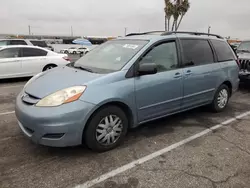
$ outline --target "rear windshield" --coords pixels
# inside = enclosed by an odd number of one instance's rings
[[[78,66],[84,67],[90,69],[94,72],[101,73],[118,71],[119,70],[125,65],[126,65],[131,58],[140,51],[141,48],[148,43],[148,41],[142,40],[113,40],[104,43],[100,46],[96,47],[80,59],[74,65],[80,67]]]
[[[31,41],[31,43],[35,46],[44,47],[48,47],[45,41]]]

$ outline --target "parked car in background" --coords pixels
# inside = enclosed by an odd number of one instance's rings
[[[30,40],[31,43],[35,46],[37,46],[48,49],[49,50],[54,51],[54,48],[51,46],[47,45],[47,43],[45,41],[41,40]]]
[[[43,71],[48,70],[57,66],[62,66],[68,64],[69,62],[68,56],[64,54],[58,54],[49,50],[39,47],[35,46],[19,45],[13,45],[9,46],[4,46],[0,47],[0,79],[4,78],[25,77],[33,76]]]
[[[234,52],[223,38],[217,35],[200,33],[162,32],[161,34],[155,35],[144,33],[108,41],[97,47],[68,67],[59,67],[44,73],[38,74],[29,81],[16,99],[16,114],[19,126],[26,136],[36,143],[49,146],[61,147],[78,145],[84,143],[94,151],[106,151],[117,147],[123,140],[129,128],[133,128],[143,123],[205,105],[209,105],[213,111],[220,112],[225,109],[230,98],[237,89],[239,82],[238,74],[239,70]]]
[[[89,49],[86,47],[79,47],[76,51],[77,54],[85,54],[89,52]]]
[[[42,40],[32,39],[33,40],[25,39],[0,39],[0,46],[17,45],[24,45],[37,46],[48,49],[49,50],[54,51],[53,47],[52,46],[48,46],[46,42]]]
[[[250,80],[250,40],[245,40],[247,41],[242,41],[238,47],[236,51],[239,59],[240,67],[240,71],[239,76],[241,81],[244,82],[249,82]]]
[[[68,48],[60,50],[60,53],[72,54],[74,50],[75,52],[77,48],[78,47],[71,47],[69,48]]]
[[[86,47],[78,47],[80,48],[74,47],[69,47],[71,48],[64,49],[60,51],[60,53],[73,54],[85,54],[89,52],[89,49]]]

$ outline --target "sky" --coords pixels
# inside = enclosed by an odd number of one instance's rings
[[[34,35],[38,34],[59,35],[71,35],[71,25],[74,35],[83,36],[113,36],[124,35],[126,27],[127,33],[134,32],[156,30],[164,30],[164,0],[66,0],[0,0],[0,10],[1,14],[0,19],[0,33],[21,34],[29,34],[28,26],[30,25],[31,31]],[[184,18],[179,30],[188,31],[192,31],[207,32],[209,26],[211,26],[211,32],[217,34],[224,36],[230,36],[233,38],[250,39],[250,0],[189,0],[191,5],[190,9]]]

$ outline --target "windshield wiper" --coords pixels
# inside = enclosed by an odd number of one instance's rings
[[[93,73],[93,70],[85,67],[79,66],[73,66],[76,68],[86,71]]]

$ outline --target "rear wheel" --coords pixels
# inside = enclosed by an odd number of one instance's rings
[[[46,71],[56,67],[57,66],[52,64],[50,65],[46,65],[43,70],[44,71]]]
[[[64,52],[64,53],[68,54],[69,53],[66,49]]]
[[[83,136],[84,138],[85,144],[91,149],[98,152],[102,152],[110,150],[118,146],[123,140],[127,132],[128,126],[128,119],[126,115],[123,111],[123,110],[116,106],[111,105],[113,106],[108,106],[101,109],[96,112],[91,119],[88,124],[85,131]]]
[[[224,110],[227,106],[229,100],[230,94],[228,86],[223,84],[223,85],[220,86],[216,92],[214,98],[213,102],[211,103],[211,107],[214,112],[220,112]]]

